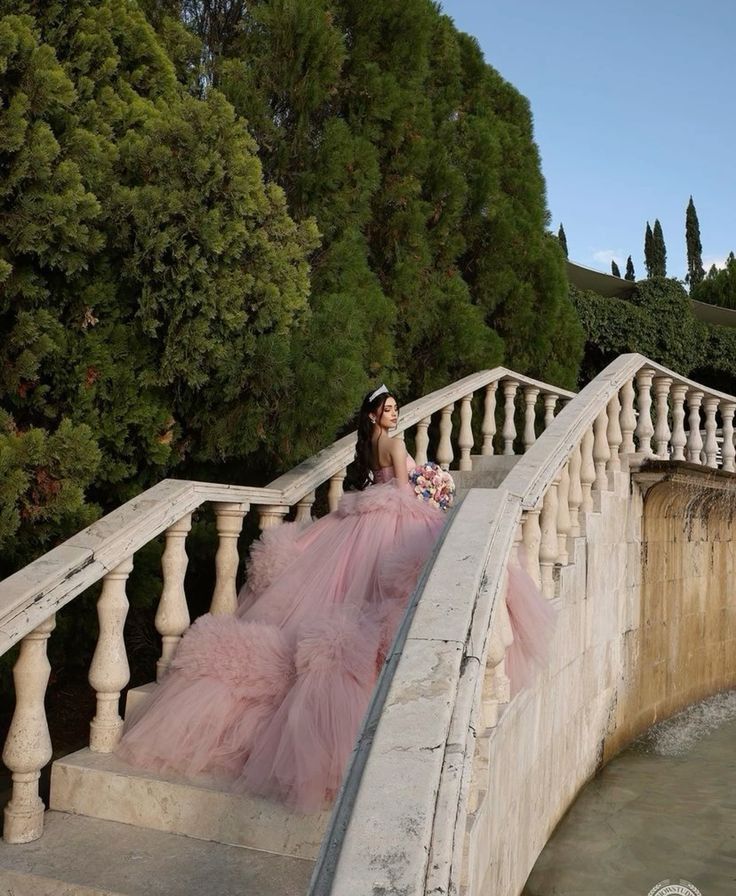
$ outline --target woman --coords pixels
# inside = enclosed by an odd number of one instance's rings
[[[365,397],[359,419],[356,458],[360,490],[344,495],[336,511],[309,525],[287,524],[266,532],[252,548],[248,579],[236,617],[201,616],[183,637],[167,675],[151,697],[128,720],[117,754],[130,763],[159,771],[173,771],[193,778],[205,774],[228,778],[233,789],[276,798],[306,812],[323,808],[337,791],[380,668],[421,569],[444,526],[445,516],[428,503],[418,501],[408,485],[408,472],[414,465],[401,440],[389,437],[398,420],[398,400],[384,385]]]

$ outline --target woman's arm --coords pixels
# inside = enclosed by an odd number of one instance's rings
[[[393,437],[389,439],[389,452],[394,470],[394,475],[399,484],[404,484],[408,483],[407,459],[407,452],[404,443],[400,438]]]

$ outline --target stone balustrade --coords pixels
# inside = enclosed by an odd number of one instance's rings
[[[419,608],[426,607],[428,640],[447,643],[448,712],[436,717],[447,722],[430,775],[422,763],[407,771],[407,782],[423,767],[418,793],[434,788],[453,818],[468,804],[473,735],[481,705],[486,721],[497,717],[509,695],[500,652],[508,640],[508,622],[497,598],[502,591],[506,567],[516,538],[529,572],[549,599],[554,599],[559,569],[568,563],[573,540],[586,532],[585,517],[600,507],[601,495],[649,457],[683,459],[713,468],[734,469],[733,421],[736,398],[701,387],[638,355],[621,356],[577,396],[503,368],[474,374],[403,407],[398,430],[420,462],[433,455],[442,467],[472,470],[475,456],[522,454],[491,503],[465,502],[448,534],[426,587],[462,561],[452,534],[458,522],[476,514],[477,544],[470,554],[464,535],[462,562],[473,567],[456,620],[456,638],[447,638],[447,607],[432,618],[426,588]],[[236,606],[237,542],[247,513],[256,512],[262,530],[278,524],[290,515],[301,521],[310,519],[321,488],[330,511],[338,505],[354,446],[354,434],[345,437],[262,489],[166,479],[0,584],[0,646],[4,652],[19,641],[22,645],[15,671],[16,709],[3,756],[13,775],[13,796],[6,810],[5,840],[22,843],[40,836],[44,811],[38,795],[38,774],[51,756],[43,701],[49,673],[45,647],[56,614],[92,583],[104,581],[98,607],[100,634],[89,676],[98,704],[91,726],[90,745],[94,751],[112,752],[120,735],[119,696],[129,677],[122,631],[127,611],[126,584],[137,549],[163,534],[162,589],[155,623],[163,642],[157,672],[164,673],[190,620],[183,580],[188,562],[186,543],[193,513],[205,504],[213,506],[219,539],[211,611],[230,614]],[[456,841],[434,825],[431,811],[423,835],[432,845],[438,876],[460,874]],[[428,661],[419,643],[395,662],[400,681],[407,663]],[[365,856],[346,850],[358,869]],[[412,725],[400,737],[412,736]]]
[[[84,590],[102,579],[102,590],[98,603],[99,635],[88,677],[97,697],[97,711],[90,725],[90,748],[96,752],[113,752],[122,732],[118,698],[130,679],[123,632],[127,611],[126,582],[133,567],[135,551],[162,534],[166,545],[161,560],[162,588],[154,621],[162,646],[156,670],[157,679],[164,675],[190,620],[184,581],[189,560],[186,545],[194,511],[210,503],[214,511],[219,542],[215,559],[216,580],[210,608],[213,613],[234,613],[237,600],[236,580],[240,563],[238,540],[246,515],[253,509],[263,530],[280,524],[290,515],[303,523],[311,518],[318,490],[325,487],[327,508],[334,511],[342,495],[348,465],[353,458],[355,434],[348,435],[262,489],[166,479],[0,584],[0,651],[5,652],[20,640],[22,647],[16,667],[16,710],[3,755],[13,774],[13,797],[6,811],[5,840],[22,843],[40,836],[43,825],[43,806],[38,796],[38,775],[51,756],[44,706],[49,671],[45,647],[57,612]],[[457,456],[459,470],[472,470],[476,435],[473,425],[474,402],[484,411],[478,433],[479,455],[492,456],[498,424],[495,397],[499,382],[507,398],[499,428],[504,434],[504,452],[513,454],[517,416],[523,420],[524,449],[533,444],[537,431],[553,420],[553,408],[560,398],[570,399],[574,394],[500,368],[475,374],[403,407],[397,435],[411,435],[418,462],[433,456],[447,470]],[[523,408],[513,401],[519,388],[524,396]]]
[[[582,556],[574,543],[583,537],[590,542],[593,558],[611,549],[595,540],[598,528],[589,522],[614,491],[619,499],[630,494],[629,475],[649,460],[687,460],[700,466],[734,472],[734,397],[702,387],[639,355],[621,356],[546,423],[540,436],[532,429],[533,386],[523,392],[522,438],[525,451],[498,490],[472,490],[457,512],[413,610],[413,616],[395,650],[395,664],[386,666],[381,727],[357,747],[366,750],[359,779],[347,782],[333,818],[346,832],[341,838],[329,832],[312,891],[342,896],[375,892],[382,887],[412,894],[446,893],[481,894],[492,880],[497,893],[517,894],[536,854],[505,856],[514,873],[496,867],[488,845],[503,839],[495,829],[482,836],[466,827],[465,819],[489,817],[483,805],[498,792],[493,783],[504,772],[490,767],[488,748],[479,749],[479,738],[490,738],[510,699],[502,656],[509,637],[504,595],[506,570],[516,543],[529,573],[549,600],[557,601],[558,578],[573,556]],[[514,374],[502,382],[504,418],[500,433],[503,453],[512,451],[519,433],[512,413],[521,379]],[[566,782],[566,791],[554,805],[554,817],[534,819],[535,830],[550,831],[577,789]],[[495,403],[495,391],[486,395],[486,408]],[[385,802],[386,787],[391,787],[395,799]],[[492,443],[495,431],[482,430]],[[380,835],[373,825],[380,816]]]

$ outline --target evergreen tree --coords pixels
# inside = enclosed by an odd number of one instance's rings
[[[566,259],[569,257],[567,240],[563,225],[560,223],[557,237]]]
[[[545,365],[561,342],[552,332],[568,324],[579,338],[558,251],[545,240],[546,203],[527,103],[484,62],[476,41],[460,34],[429,0],[411,0],[401,5],[385,0],[368,5],[356,0],[279,0],[242,5],[240,23],[222,58],[214,48],[215,80],[247,122],[257,141],[266,174],[284,188],[293,217],[315,216],[323,241],[313,260],[310,322],[295,344],[293,363],[300,394],[311,394],[315,413],[305,416],[299,400],[281,402],[282,459],[315,449],[348,418],[364,390],[376,377],[387,377],[400,388],[418,392],[502,358],[503,338],[519,323],[519,334],[506,343],[507,361],[533,356],[539,373]],[[504,291],[518,291],[537,313],[516,316],[510,293],[507,309],[497,311],[481,281],[492,269]],[[498,213],[509,222],[509,239],[495,240],[491,219]],[[575,348],[560,361],[573,384]],[[186,10],[205,3],[181,4],[182,20],[194,21]],[[545,305],[567,305],[567,312],[542,312]],[[206,44],[207,31],[197,33]]]
[[[620,278],[621,276],[620,270],[615,260],[612,259],[611,264],[612,275]]]
[[[647,277],[653,277],[656,266],[653,234],[649,222],[647,221],[644,244],[644,255],[645,265],[647,272]]]
[[[653,266],[653,270],[650,276],[659,277],[666,277],[666,249],[661,224],[656,218],[653,230],[652,252]]]
[[[625,279],[629,281],[636,281],[634,265],[630,254],[627,259],[626,268]]]
[[[698,218],[692,196],[690,197],[686,212],[686,237],[688,272],[685,279],[690,285],[691,289],[695,288],[703,280],[705,273],[702,262],[702,248]]]
[[[185,93],[155,33],[135,6],[114,0],[35,4],[36,16],[2,15],[16,4],[0,0],[0,91],[6,99],[5,127],[0,132],[0,275],[4,279],[0,302],[0,436],[3,467],[12,493],[5,521],[3,564],[15,565],[63,534],[60,500],[79,521],[89,521],[80,496],[94,475],[95,497],[109,507],[186,457],[243,456],[260,444],[274,404],[290,383],[289,341],[307,314],[308,271],[305,257],[316,237],[308,221],[297,227],[287,214],[281,189],[264,185],[253,141],[224,98],[213,91],[203,101]],[[27,526],[27,538],[10,539],[14,525],[45,513],[58,526],[55,532]],[[62,439],[72,460],[59,461],[53,454]]]
[[[695,300],[728,308],[736,308],[736,257],[732,251],[728,257],[724,266],[720,269],[713,265],[702,281],[697,286],[691,287],[690,296]]]

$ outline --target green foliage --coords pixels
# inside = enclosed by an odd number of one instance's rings
[[[684,375],[723,391],[736,391],[736,330],[704,323],[695,318],[690,307],[690,299],[680,281],[664,278],[655,278],[639,282],[630,301],[603,297],[591,292],[583,292],[571,286],[571,296],[585,333],[586,344],[581,382],[587,382],[620,354],[626,352],[638,352]],[[736,274],[736,258],[732,268]]]
[[[666,277],[666,249],[661,225],[658,219],[655,220],[652,236],[652,268],[649,277],[662,278]]]
[[[406,393],[417,394],[477,368],[500,362],[533,366],[536,373],[560,368],[568,382],[574,379],[581,346],[575,344],[576,328],[564,336],[572,351],[556,359],[561,320],[574,321],[567,299],[561,252],[545,237],[546,203],[527,102],[485,63],[476,41],[461,33],[426,0],[366,4],[352,0],[281,0],[243,5],[237,27],[225,21],[228,11],[197,2],[181,3],[180,14],[192,26],[212,57],[211,77],[246,120],[257,141],[266,175],[283,187],[293,217],[315,216],[323,240],[313,259],[311,317],[295,342],[292,354],[296,388],[283,396],[276,428],[281,463],[316,449],[347,419],[372,381],[385,377]]]
[[[0,401],[10,442],[4,454],[13,484],[4,538],[21,522],[14,560],[28,559],[50,536],[36,521],[47,520],[61,538],[69,514],[86,521],[80,492],[90,484],[103,507],[112,506],[190,457],[244,456],[260,443],[282,394],[291,382],[290,339],[308,316],[308,255],[317,241],[313,222],[293,223],[281,189],[265,184],[252,137],[222,95],[212,90],[201,100],[186,92],[157,36],[135,4],[114,0],[26,5],[35,15],[0,17],[0,91],[6,99],[0,135],[0,372]],[[63,433],[71,457],[89,458],[83,466],[45,459]],[[60,489],[53,502],[32,480],[48,473]],[[92,464],[90,434],[94,434],[101,457]]]
[[[633,262],[630,254],[627,258],[626,266],[625,279],[632,282],[636,280],[635,272]]]
[[[686,211],[686,239],[688,272],[685,280],[690,284],[691,290],[701,283],[705,275],[702,260],[702,244],[701,244],[699,223],[692,196],[691,195]]]
[[[732,251],[728,257],[724,267],[720,270],[713,265],[703,280],[695,286],[691,287],[691,297],[695,300],[728,308],[736,308],[736,258]]]
[[[459,32],[431,1],[283,0],[214,4],[191,0],[0,1],[0,396],[6,499],[0,539],[15,538],[17,564],[98,511],[108,509],[168,473],[262,478],[323,445],[347,424],[362,394],[381,377],[411,396],[500,361],[566,386],[575,383],[583,333],[568,297],[562,243],[549,234],[546,198],[528,102],[485,61],[476,40]],[[62,436],[70,456],[86,459],[81,465],[53,455]],[[95,505],[87,510],[82,499],[85,488]]]
[[[565,257],[565,259],[569,257],[567,240],[562,222],[559,227],[557,237]]]
[[[653,277],[656,265],[653,234],[649,222],[647,221],[645,233],[644,248],[644,253],[645,265],[647,272],[647,277]]]
[[[64,418],[53,432],[34,427],[19,432],[9,414],[0,410],[0,578],[14,570],[30,554],[39,554],[52,547],[60,533],[68,536],[91,521],[96,514],[96,507],[85,503],[85,489],[94,479],[100,463],[100,453],[89,427],[84,424],[76,426]],[[17,538],[21,526],[25,538]]]
[[[612,275],[620,278],[621,276],[620,270],[615,260],[612,259],[611,264]]]

